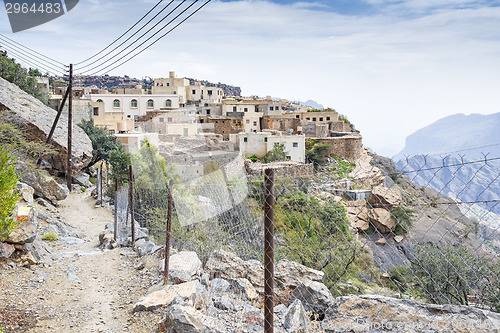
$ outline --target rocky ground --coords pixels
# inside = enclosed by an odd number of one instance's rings
[[[0,304],[5,305],[0,308],[0,328],[4,327],[8,332],[152,332],[156,330],[161,315],[154,312],[143,312],[132,314],[132,304],[145,293],[149,286],[157,282],[159,275],[149,271],[147,266],[139,271],[141,262],[135,253],[129,247],[103,251],[98,248],[98,235],[104,228],[105,224],[113,221],[111,210],[106,207],[95,207],[95,201],[87,192],[70,195],[60,203],[59,207],[51,212],[43,212],[43,208],[39,207],[43,214],[50,214],[81,230],[85,234],[85,238],[63,237],[56,241],[47,243],[52,249],[52,254],[46,257],[42,263],[30,266],[25,264],[8,261],[0,261]]]

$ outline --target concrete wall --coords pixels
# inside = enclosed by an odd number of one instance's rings
[[[260,133],[239,133],[239,140],[240,154],[245,158],[254,154],[258,156],[259,158],[264,156],[269,151],[273,149],[275,145],[281,144],[285,144],[285,151],[288,152],[288,158],[292,161],[304,163],[305,161],[305,136],[293,135],[272,135],[269,133],[258,132]]]

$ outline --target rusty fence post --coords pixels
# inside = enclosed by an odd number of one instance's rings
[[[72,107],[73,75],[73,64],[70,64],[69,73],[69,84],[67,89],[69,90],[68,99],[68,131],[67,154],[67,186],[70,192],[72,192],[72,133],[73,128]]]
[[[115,179],[115,183],[114,204],[114,239],[117,243],[118,241],[117,237],[118,219],[118,215],[117,217],[118,209],[117,210],[118,202],[118,181],[116,177]]]
[[[99,185],[100,192],[99,190],[100,198],[100,204],[102,208],[103,206],[103,173],[103,165],[101,162],[101,165],[99,169],[100,179],[100,187]]]
[[[274,300],[274,198],[274,169],[269,168],[265,170],[265,177],[264,181],[265,191],[264,220],[264,269],[264,280],[265,284],[264,289],[264,333],[273,333]]]
[[[134,198],[133,173],[133,169],[131,164],[129,167],[129,205],[130,209],[131,225],[131,233],[132,247],[136,246],[135,245],[135,234],[134,205]]]
[[[173,208],[173,200],[172,196],[173,186],[173,180],[169,180],[168,189],[168,205],[167,212],[166,231],[165,252],[164,275],[164,283],[166,286],[168,282],[169,264],[170,251],[171,233],[171,228]]]

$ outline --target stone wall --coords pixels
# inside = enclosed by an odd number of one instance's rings
[[[275,171],[275,177],[285,177],[289,178],[302,177],[308,177],[314,175],[314,169],[313,164],[305,164],[297,162],[274,162],[266,164],[259,163],[255,162],[251,162],[250,160],[245,160],[245,166],[246,170],[249,175],[263,175],[266,168],[273,168]]]
[[[351,128],[350,124],[348,124],[342,121],[336,121],[338,122],[334,122],[330,123],[330,130],[336,132],[351,132]]]
[[[354,162],[358,159],[361,154],[363,150],[362,140],[362,136],[358,134],[353,134],[341,137],[323,138],[312,138],[319,141],[318,142],[327,144],[332,146],[330,154],[332,156]]]

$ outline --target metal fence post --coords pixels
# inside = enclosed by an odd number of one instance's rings
[[[169,261],[170,253],[171,231],[171,227],[173,207],[173,200],[172,196],[173,184],[173,180],[169,180],[168,191],[168,204],[166,230],[165,254],[164,275],[164,284],[167,285],[168,281]]]
[[[116,177],[115,180],[115,185],[114,204],[114,238],[117,243],[118,239],[117,236],[118,220],[118,215],[117,217],[118,209],[117,210],[118,202],[118,181]]]
[[[103,174],[102,169],[103,171],[103,166],[101,162],[101,165],[99,169],[100,179],[100,187],[99,185],[100,193],[100,200],[101,208],[103,205],[103,179],[102,181]]]
[[[134,196],[133,175],[133,169],[131,164],[129,167],[129,202],[131,221],[131,233],[132,247],[136,246],[135,245],[135,235],[134,206]]]
[[[264,333],[273,333],[274,298],[274,218],[274,169],[269,168],[265,170],[265,180],[264,184],[265,188],[264,223],[265,232],[264,247],[264,280],[265,284],[264,289]]]

